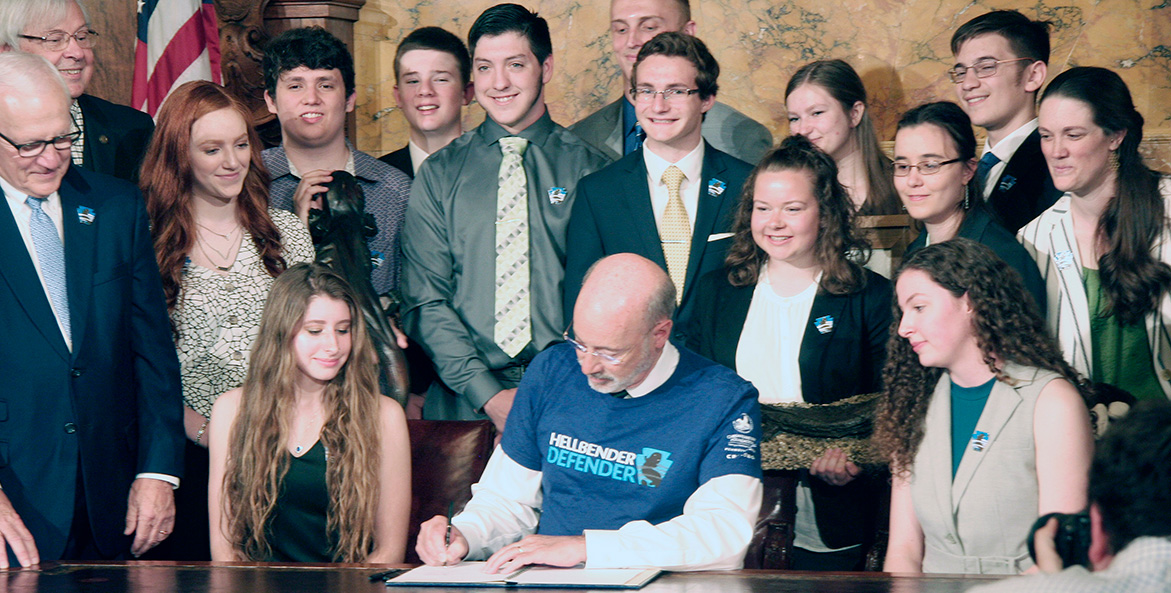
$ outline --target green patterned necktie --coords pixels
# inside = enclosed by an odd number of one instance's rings
[[[495,232],[495,315],[494,342],[510,357],[516,357],[531,340],[529,237],[527,178],[523,163],[523,153],[529,141],[519,137],[504,137],[499,140],[503,154],[499,172]]]

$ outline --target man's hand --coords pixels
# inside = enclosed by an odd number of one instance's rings
[[[175,512],[173,486],[165,481],[149,478],[137,478],[132,484],[128,500],[125,535],[135,534],[131,549],[132,554],[137,557],[149,550],[165,539],[173,531]]]
[[[0,568],[9,568],[8,552],[4,547],[10,548],[22,566],[27,567],[39,563],[39,553],[33,537],[24,524],[4,492],[0,489]]]
[[[468,553],[468,541],[456,527],[452,526],[451,531],[450,545],[446,545],[446,539],[448,522],[446,517],[442,515],[437,515],[421,524],[416,545],[416,551],[420,559],[427,565],[442,565],[455,564],[461,561]]]
[[[554,536],[530,535],[515,543],[500,549],[488,559],[484,572],[491,574],[514,571],[523,566],[536,564],[560,567],[572,567],[586,562],[586,541],[584,536]]]
[[[1036,566],[1041,572],[1050,573],[1061,572],[1064,568],[1064,562],[1056,550],[1055,538],[1058,530],[1058,521],[1056,517],[1050,519],[1044,526],[1034,532],[1034,547]]]
[[[305,173],[296,188],[293,196],[294,212],[301,220],[303,224],[308,225],[308,213],[311,208],[321,209],[320,194],[327,191],[326,183],[332,181],[331,171],[314,170]]]
[[[830,485],[841,486],[848,484],[861,472],[861,468],[849,460],[845,452],[838,448],[829,448],[810,466],[810,474],[818,477]]]
[[[512,406],[517,390],[516,388],[501,390],[486,402],[483,408],[484,412],[493,422],[497,430],[498,438],[503,434],[508,414]]]

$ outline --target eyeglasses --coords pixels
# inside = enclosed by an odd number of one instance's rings
[[[631,90],[637,101],[644,102],[650,102],[654,100],[655,95],[662,95],[664,99],[670,102],[675,101],[680,101],[689,96],[699,92],[699,89],[673,89],[655,90],[648,88],[635,88]]]
[[[963,82],[969,70],[974,70],[977,78],[988,78],[995,75],[998,70],[998,66],[1001,64],[1034,59],[1025,57],[1005,60],[997,60],[990,58],[978,60],[970,66],[957,65],[947,71],[952,82],[958,84]]]
[[[933,175],[939,172],[943,166],[959,162],[964,159],[957,158],[945,161],[924,161],[914,164],[897,162],[893,164],[893,175],[897,177],[904,177],[909,175],[911,169],[917,169],[922,176]]]
[[[21,144],[17,143],[0,133],[0,139],[4,140],[14,147],[20,157],[29,158],[35,157],[41,155],[44,151],[47,145],[52,145],[55,149],[62,150],[70,148],[80,137],[82,132],[79,130],[47,140],[39,140]]]
[[[597,352],[592,350],[588,347],[569,336],[572,324],[570,324],[563,333],[563,339],[574,347],[579,353],[593,356],[608,364],[614,365],[618,365],[622,363],[622,358],[605,353]]]
[[[98,32],[88,29],[83,29],[71,34],[63,31],[51,31],[42,36],[27,35],[21,34],[19,37],[33,41],[37,41],[41,42],[44,48],[50,51],[60,51],[65,49],[68,45],[71,38],[77,41],[78,46],[84,49],[89,49],[93,48],[98,39]]]

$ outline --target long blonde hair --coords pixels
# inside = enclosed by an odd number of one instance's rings
[[[379,495],[379,400],[377,378],[378,360],[349,284],[323,264],[295,264],[275,280],[268,297],[242,393],[240,410],[231,428],[223,489],[224,510],[229,538],[248,560],[260,560],[272,554],[266,531],[291,459],[286,447],[294,408],[294,383],[298,371],[291,346],[312,296],[324,296],[344,301],[350,309],[352,348],[348,360],[323,393],[324,422],[320,438],[327,451],[326,479],[330,500],[327,515],[327,530],[337,541],[332,553],[335,561],[362,562],[374,548],[375,517]]]

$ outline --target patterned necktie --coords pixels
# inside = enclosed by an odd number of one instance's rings
[[[646,136],[646,134],[639,123],[635,122],[626,135],[624,145],[624,154],[629,154],[641,148]]]
[[[522,137],[504,137],[499,140],[503,154],[499,171],[495,236],[495,312],[494,342],[510,357],[516,357],[531,340],[529,237],[527,178],[523,164],[523,153],[529,142]]]
[[[48,290],[52,305],[67,340],[71,340],[71,333],[66,281],[65,257],[62,243],[54,223],[42,209],[44,199],[29,196],[25,202],[32,210],[29,226],[41,272]]]
[[[977,166],[976,177],[982,186],[986,186],[988,175],[992,167],[1001,162],[999,158],[990,151],[984,154],[979,161]]]
[[[677,166],[671,165],[665,171],[661,180],[668,187],[669,199],[663,213],[660,228],[660,235],[669,275],[676,288],[676,303],[680,304],[687,271],[691,238],[691,230],[688,216],[681,197],[681,184],[685,176]]]

